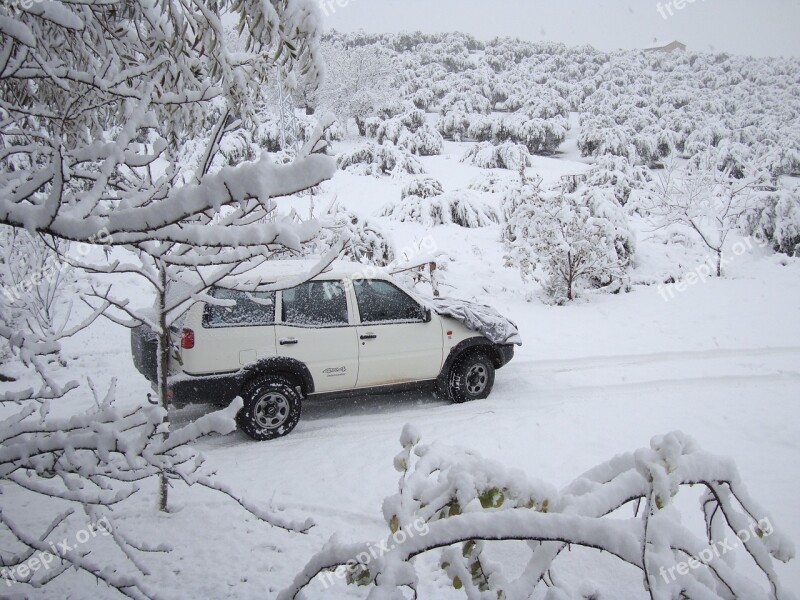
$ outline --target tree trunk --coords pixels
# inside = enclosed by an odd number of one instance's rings
[[[722,275],[722,251],[721,249],[717,251],[717,277],[721,277]]]
[[[167,325],[166,302],[166,267],[159,262],[159,280],[160,288],[157,292],[158,312],[158,339],[157,360],[158,398],[159,404],[165,411],[163,424],[165,440],[169,437],[169,418],[168,413],[169,403],[167,393],[167,385],[169,350],[169,331]],[[166,476],[162,473],[159,480],[159,511],[168,513],[168,481]]]
[[[366,137],[366,124],[364,120],[359,117],[355,117],[355,121],[359,132],[359,136]]]

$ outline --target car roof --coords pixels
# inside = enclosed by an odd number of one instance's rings
[[[323,281],[349,279],[390,279],[389,274],[382,268],[349,261],[337,260],[326,266],[321,259],[299,259],[295,260],[284,260],[266,261],[259,266],[244,273],[227,277],[218,282],[216,287],[232,289],[245,289],[255,291],[259,289],[285,289],[293,287],[309,280]]]

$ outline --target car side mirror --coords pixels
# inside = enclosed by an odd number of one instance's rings
[[[424,308],[424,313],[423,322],[426,323],[430,323],[432,320],[432,312],[430,308]]]

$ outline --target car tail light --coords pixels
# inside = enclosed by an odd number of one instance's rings
[[[181,346],[182,349],[190,349],[194,348],[195,344],[195,335],[193,330],[185,327],[182,331]]]

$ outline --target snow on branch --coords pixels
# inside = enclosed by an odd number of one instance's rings
[[[381,545],[359,544],[347,545],[331,540],[278,596],[278,600],[293,600],[308,586],[332,585],[335,577],[371,587],[370,600],[404,598],[402,589],[411,589],[415,598],[419,582],[413,558],[436,551],[439,564],[456,590],[462,590],[470,600],[527,598],[547,588],[547,598],[585,599],[580,582],[568,582],[557,560],[563,550],[575,546],[607,553],[642,572],[644,590],[651,600],[673,600],[682,598],[791,600],[794,596],[779,582],[773,560],[787,562],[794,557],[794,547],[773,524],[771,516],[750,497],[733,463],[701,450],[691,438],[679,432],[653,438],[650,447],[616,457],[580,476],[561,491],[468,451],[440,444],[423,445],[415,428],[407,425],[400,440],[403,448],[393,462],[401,475],[398,493],[386,499],[382,509],[391,534]],[[687,486],[701,486],[706,490],[700,505],[707,526],[700,536],[682,521],[674,499]],[[524,571],[514,578],[489,556],[495,541],[519,542],[519,551],[529,556]],[[754,582],[742,568],[734,568],[725,552],[742,547],[764,578]],[[632,505],[633,518],[625,518],[617,511]],[[602,596],[609,591],[593,589],[592,594]]]
[[[189,445],[206,436],[231,433],[236,427],[234,419],[242,400],[235,401],[224,410],[204,416],[189,425],[165,435],[164,409],[154,405],[123,410],[114,405],[114,383],[107,394],[86,412],[68,417],[54,417],[47,402],[38,409],[32,403],[0,423],[0,479],[4,484],[4,494],[41,496],[81,507],[90,520],[89,530],[96,533],[98,524],[133,568],[122,571],[109,567],[106,553],[92,552],[88,534],[83,543],[57,548],[55,533],[61,524],[69,519],[73,526],[77,526],[74,508],[57,516],[53,523],[38,533],[17,523],[8,510],[0,510],[0,525],[23,550],[0,555],[1,578],[38,587],[47,583],[70,567],[88,574],[125,595],[134,598],[154,598],[158,596],[144,578],[149,572],[141,561],[141,553],[168,552],[170,548],[162,544],[148,544],[129,537],[115,520],[111,508],[135,495],[144,481],[163,475],[171,482],[182,482],[214,490],[232,499],[260,520],[289,531],[304,532],[313,526],[313,521],[293,519],[274,510],[262,508],[235,493],[203,467],[203,457]],[[21,569],[35,553],[41,557],[48,553],[56,564],[54,568],[32,573],[30,569]]]
[[[298,71],[312,86],[318,82],[321,70],[318,41],[321,31],[316,5],[308,0],[225,0],[211,4],[201,2],[153,3],[18,3],[0,7],[0,136],[0,223],[78,241],[96,241],[102,232],[108,245],[132,244],[152,240],[211,247],[285,245],[295,250],[304,235],[285,222],[246,230],[214,224],[212,217],[227,205],[236,210],[254,199],[265,208],[271,198],[306,190],[333,176],[335,168],[330,158],[310,154],[319,148],[319,138],[311,138],[306,153],[291,165],[274,165],[267,157],[209,174],[212,155],[219,151],[221,136],[245,128],[257,129],[259,119],[255,101],[263,95],[262,87],[278,65],[288,71]],[[223,12],[237,15],[247,52],[231,52],[221,20]],[[189,176],[193,166],[181,162],[181,148],[189,142],[208,140],[198,176]]]

